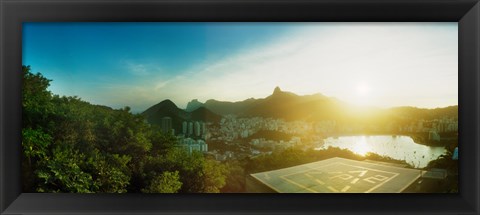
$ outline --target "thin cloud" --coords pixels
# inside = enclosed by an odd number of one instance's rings
[[[241,100],[253,97],[263,97],[269,95],[275,86],[301,94],[321,93],[351,102],[356,102],[354,90],[361,84],[368,84],[372,90],[369,103],[378,106],[390,106],[398,104],[391,97],[403,98],[405,105],[415,105],[433,107],[444,104],[447,99],[453,103],[457,98],[444,98],[442,102],[428,104],[418,104],[415,95],[427,95],[442,101],[443,95],[452,95],[452,92],[457,92],[458,82],[455,78],[441,78],[445,76],[451,77],[458,73],[456,38],[451,36],[456,31],[444,32],[443,28],[423,30],[421,26],[411,25],[368,25],[364,26],[354,24],[342,26],[337,29],[332,25],[329,34],[324,34],[325,30],[307,30],[263,47],[259,47],[228,57],[216,62],[209,62],[193,68],[196,72],[188,79],[181,80],[172,85],[172,90],[178,93],[167,93],[182,105],[194,98],[202,100],[213,98],[223,100]]]
[[[126,60],[122,63],[126,69],[128,73],[135,76],[139,76],[144,77],[142,76],[147,76],[162,72],[162,70],[161,66],[156,64],[150,63],[135,63],[134,61]]]
[[[300,30],[276,39],[266,44],[231,54],[219,60],[205,62],[191,66],[188,70],[177,71],[175,77],[162,77],[162,73],[147,73],[150,67],[142,64],[132,64],[130,69],[137,74],[146,75],[148,79],[134,84],[121,96],[117,96],[118,103],[127,102],[135,110],[141,111],[165,99],[170,99],[183,108],[190,100],[197,99],[204,102],[209,99],[232,101],[238,101],[250,98],[261,98],[271,94],[275,86],[279,86],[284,90],[300,94],[309,94],[320,93],[349,102],[384,107],[407,105],[423,107],[437,107],[457,104],[458,84],[458,64],[457,25],[439,26],[433,23],[403,23],[375,24],[347,23],[343,24],[309,25]],[[360,85],[370,88],[366,96],[356,92]]]

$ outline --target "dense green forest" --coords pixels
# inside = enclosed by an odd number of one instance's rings
[[[176,146],[176,140],[174,136],[161,134],[159,129],[146,123],[143,117],[138,114],[132,114],[129,107],[116,110],[105,106],[93,105],[76,97],[67,97],[52,94],[48,89],[50,80],[38,73],[33,74],[29,66],[23,66],[23,92],[22,109],[23,125],[22,136],[23,158],[22,166],[23,180],[23,192],[110,193],[140,192],[149,193],[169,193],[184,192],[193,193],[218,192],[225,185],[228,172],[228,166],[206,157],[200,153],[189,154]]]

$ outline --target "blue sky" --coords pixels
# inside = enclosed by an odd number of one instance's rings
[[[52,81],[50,89],[55,94],[72,96],[76,95],[89,102],[118,108],[128,106],[136,113],[165,99],[170,99],[183,108],[191,99],[198,99],[203,102],[208,99],[235,101],[268,96],[275,86],[301,95],[306,94],[320,93],[356,104],[386,107],[405,105],[424,107],[435,107],[456,105],[458,100],[457,23],[153,23],[24,23],[23,28],[23,64],[31,66],[33,71],[41,73]]]

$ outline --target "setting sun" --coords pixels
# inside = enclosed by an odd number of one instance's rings
[[[358,87],[356,89],[357,95],[362,96],[367,96],[370,92],[371,91],[370,86],[364,83],[362,83],[356,86]]]

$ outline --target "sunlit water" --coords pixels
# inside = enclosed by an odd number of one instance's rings
[[[431,161],[446,153],[445,147],[427,146],[415,143],[412,138],[405,136],[346,136],[342,137],[332,137],[325,139],[323,144],[315,149],[318,150],[326,149],[329,147],[336,147],[349,150],[360,155],[364,155],[369,152],[399,160],[403,160],[417,168],[423,168]]]

